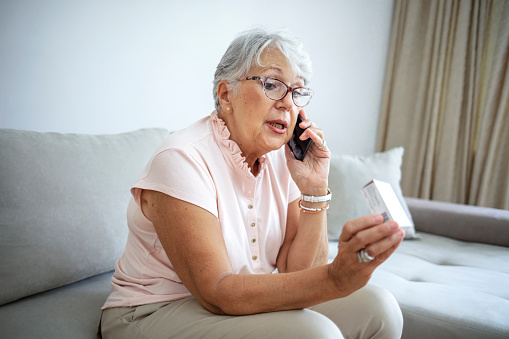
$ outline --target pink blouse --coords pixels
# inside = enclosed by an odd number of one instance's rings
[[[140,197],[142,189],[156,190],[203,208],[218,218],[230,260],[235,272],[241,274],[271,273],[275,270],[277,256],[285,236],[288,204],[298,198],[300,194],[287,169],[284,148],[271,152],[259,159],[261,170],[257,177],[253,176],[237,144],[229,139],[230,134],[224,122],[214,111],[210,116],[202,119],[185,129],[171,134],[162,144],[146,166],[139,179],[131,190],[133,197],[128,205],[127,216],[129,234],[124,253],[118,261],[112,281],[112,290],[103,307],[131,306],[176,300],[191,295],[177,275],[158,238],[153,225],[141,212]]]

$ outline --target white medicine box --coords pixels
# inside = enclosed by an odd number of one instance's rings
[[[393,220],[397,222],[401,228],[409,228],[414,226],[411,220],[405,212],[401,204],[392,187],[389,183],[374,179],[365,185],[361,190],[362,194],[365,199],[372,214],[380,214],[384,217],[384,221]]]

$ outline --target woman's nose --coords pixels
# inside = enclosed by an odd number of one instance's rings
[[[288,91],[285,96],[281,99],[277,101],[280,106],[285,108],[288,112],[289,111],[294,107],[294,104],[291,91]]]

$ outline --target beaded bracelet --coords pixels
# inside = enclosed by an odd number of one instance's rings
[[[329,204],[328,203],[322,208],[312,208],[306,207],[302,205],[302,198],[299,202],[300,211],[306,213],[314,214],[319,213],[328,209],[329,208]]]

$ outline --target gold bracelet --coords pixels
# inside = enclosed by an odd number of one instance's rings
[[[329,208],[329,204],[328,203],[322,208],[312,208],[306,207],[302,205],[302,198],[299,202],[300,211],[305,213],[314,214],[319,213],[328,209]]]

